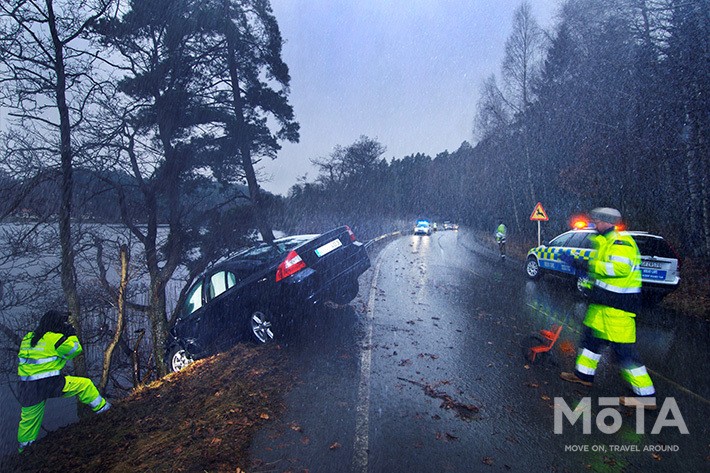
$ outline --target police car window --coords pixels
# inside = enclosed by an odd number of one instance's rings
[[[564,246],[575,248],[583,248],[583,242],[588,234],[582,232],[578,232],[573,234],[571,238],[566,243]]]
[[[572,235],[568,233],[559,236],[550,241],[549,245],[547,246],[565,246],[566,242],[570,239]]]
[[[634,238],[639,248],[640,254],[646,256],[654,256],[666,258],[676,258],[676,256],[668,243],[661,239],[652,237],[635,235]]]
[[[585,248],[589,249],[593,248],[592,234],[588,233],[587,233],[580,247],[581,248]]]
[[[202,305],[202,281],[194,286],[190,291],[187,297],[185,304],[185,315],[188,315],[200,308]]]

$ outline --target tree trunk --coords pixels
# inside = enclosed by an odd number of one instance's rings
[[[104,353],[103,367],[101,379],[99,385],[99,390],[104,393],[107,384],[110,371],[111,359],[115,348],[118,344],[123,333],[125,316],[125,292],[128,281],[128,247],[124,243],[120,248],[121,277],[118,291],[117,304],[117,321],[114,336]]]
[[[60,128],[61,186],[61,201],[59,211],[59,230],[61,254],[61,282],[68,309],[71,313],[70,321],[77,331],[77,336],[82,340],[81,309],[77,286],[74,251],[71,226],[73,193],[73,171],[71,137],[71,126],[69,114],[69,109],[66,98],[66,77],[63,50],[64,45],[59,36],[55,17],[51,0],[47,0],[46,4],[48,9],[48,23],[54,47],[54,67],[56,75],[56,102],[59,114]],[[87,370],[84,356],[78,356],[73,360],[74,372],[77,376],[87,376]]]
[[[251,139],[244,115],[243,99],[239,87],[239,74],[236,61],[236,48],[238,39],[230,15],[226,14],[225,27],[225,35],[227,43],[228,64],[231,82],[235,120],[235,135],[239,142],[239,149],[253,207],[258,227],[264,241],[271,245],[275,238],[271,227],[267,220],[263,206],[259,187],[251,157]],[[227,12],[229,2],[225,0],[224,5]]]
[[[166,347],[167,336],[168,330],[166,305],[165,284],[161,278],[151,276],[150,291],[149,317],[151,325],[151,334],[153,346],[153,351],[159,377],[166,375],[168,371],[164,361],[164,351]]]

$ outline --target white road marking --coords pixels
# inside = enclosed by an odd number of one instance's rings
[[[368,473],[369,425],[370,389],[373,326],[375,297],[377,292],[377,281],[384,254],[390,246],[389,244],[380,254],[374,269],[366,312],[366,319],[367,327],[361,350],[360,365],[360,379],[358,389],[358,396],[356,412],[354,451],[352,471],[358,473]]]

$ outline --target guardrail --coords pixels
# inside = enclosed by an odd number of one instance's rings
[[[400,231],[396,231],[394,232],[382,235],[379,236],[372,239],[371,239],[364,244],[365,248],[369,249],[374,243],[384,239],[387,238],[399,235],[403,232]]]

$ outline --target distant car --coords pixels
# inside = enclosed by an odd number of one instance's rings
[[[438,231],[438,227],[436,222],[433,222],[431,226],[432,227],[432,231]]]
[[[450,221],[445,221],[443,224],[443,229],[446,230],[458,230],[458,224],[454,223],[453,223]]]
[[[185,302],[179,310],[166,351],[166,363],[171,371],[178,371],[196,359],[207,356],[234,345],[237,341],[269,342],[276,336],[281,323],[293,321],[299,311],[307,306],[329,301],[344,305],[355,298],[359,290],[358,277],[371,266],[365,246],[358,241],[349,227],[343,226],[321,234],[299,235],[276,239],[273,245],[261,243],[215,265],[195,280],[190,288]]]
[[[679,258],[673,249],[661,236],[639,231],[626,231],[637,243],[641,256],[642,288],[642,294],[647,301],[657,302],[677,288],[680,280],[679,271]],[[575,277],[575,269],[560,260],[559,255],[564,251],[570,251],[572,255],[588,260],[593,250],[590,237],[596,232],[592,229],[576,229],[564,233],[554,238],[546,245],[542,245],[531,249],[528,253],[525,268],[528,277],[536,279],[548,272],[552,274]],[[581,290],[584,283],[583,279],[577,278],[577,286]]]
[[[414,235],[431,235],[432,231],[431,225],[430,225],[429,221],[425,220],[419,220],[416,224],[413,231]]]

